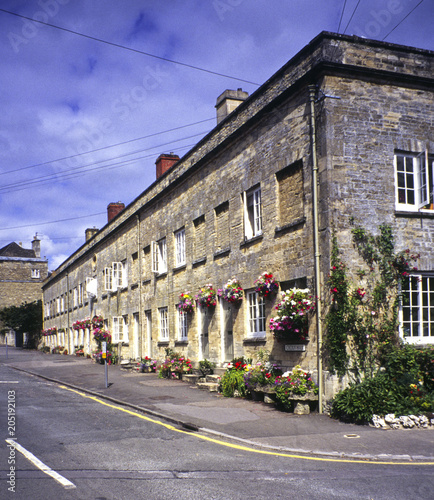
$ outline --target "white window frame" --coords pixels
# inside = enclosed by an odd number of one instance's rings
[[[185,239],[185,228],[182,228],[174,233],[175,239],[175,253],[176,267],[182,266],[186,264],[186,260]]]
[[[114,290],[113,285],[113,268],[111,267],[105,267],[104,272],[104,289],[107,291],[112,291]]]
[[[122,338],[124,343],[129,343],[129,324],[128,315],[124,315],[122,316],[123,324],[123,336]]]
[[[40,270],[38,269],[32,269],[31,272],[31,278],[34,279],[39,279],[40,277]]]
[[[409,279],[404,281],[402,285],[399,315],[400,325],[400,337],[406,342],[412,344],[434,344],[434,273],[411,274]]]
[[[244,207],[244,219],[245,239],[251,239],[262,234],[263,230],[262,223],[262,212],[261,189],[259,186],[243,193]]]
[[[61,307],[61,313],[65,312],[65,298],[63,294],[62,294],[60,298],[61,300],[60,309]]]
[[[159,326],[160,340],[163,341],[168,341],[169,339],[169,329],[168,312],[168,308],[166,307],[162,307],[164,308],[159,308]]]
[[[265,337],[266,333],[266,324],[265,303],[263,298],[257,292],[253,291],[247,293],[248,320],[249,324],[249,329],[248,329],[250,337]]]
[[[124,336],[123,331],[124,321],[122,316],[115,316],[111,319],[113,320],[112,337],[112,343],[116,344],[122,341],[123,341]]]
[[[395,179],[395,205],[397,210],[413,211],[426,210],[432,210],[426,206],[433,202],[434,188],[434,158],[426,151],[419,153],[407,153],[401,152],[395,153],[394,159]]]
[[[178,334],[178,338],[181,342],[182,341],[188,340],[188,313],[177,307],[177,318]]]
[[[152,256],[152,271],[156,273],[161,274],[167,272],[167,245],[166,238],[163,238],[158,241],[153,241],[151,246]]]
[[[73,307],[78,307],[78,288],[76,287],[74,287],[73,292]]]

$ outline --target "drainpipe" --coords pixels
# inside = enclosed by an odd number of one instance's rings
[[[142,260],[141,249],[140,226],[140,214],[136,214],[137,228],[137,249],[138,261],[139,297],[139,303],[138,326],[138,334],[139,354],[141,360],[143,356],[142,326]]]
[[[317,368],[318,372],[319,398],[318,404],[319,406],[319,413],[323,413],[323,408],[322,404],[323,400],[322,350],[321,295],[320,268],[319,233],[318,180],[318,168],[316,150],[316,137],[315,114],[316,85],[308,85],[309,93],[310,109],[312,164],[312,190],[313,222],[314,235],[315,287],[317,299],[317,311],[316,315],[317,327],[317,352],[318,364]]]

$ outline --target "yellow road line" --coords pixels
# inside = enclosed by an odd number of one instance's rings
[[[434,462],[408,462],[386,461],[380,461],[353,459],[341,459],[317,457],[311,457],[271,451],[259,450],[245,446],[230,443],[216,439],[196,433],[193,433],[179,429],[170,424],[165,423],[128,409],[108,403],[94,396],[89,395],[60,384],[60,388],[73,392],[85,398],[90,399],[103,405],[131,415],[164,427],[175,432],[181,433],[223,446],[239,450],[260,454],[314,461],[360,464],[389,465],[410,465],[414,466],[429,465],[433,466]]]

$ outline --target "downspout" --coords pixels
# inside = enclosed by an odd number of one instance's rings
[[[140,226],[140,214],[136,214],[137,228],[137,244],[138,266],[138,271],[139,277],[138,275],[139,291],[139,309],[138,318],[139,354],[141,360],[143,357],[143,352],[142,329],[142,260],[141,249]]]
[[[68,349],[69,349],[71,344],[70,333],[70,303],[69,282],[69,274],[66,274],[67,290],[66,289],[67,303],[67,327],[66,332],[65,332],[68,337],[69,341]],[[72,344],[74,343],[74,339],[72,339]],[[69,353],[72,354],[72,352]]]
[[[318,195],[318,169],[316,149],[315,101],[317,88],[316,85],[308,85],[309,90],[311,131],[312,171],[312,193],[313,223],[314,235],[315,287],[317,299],[316,325],[317,327],[317,359],[318,381],[319,391],[318,398],[319,414],[323,413],[323,385],[322,362],[322,325],[321,318],[322,314],[321,307],[321,293],[320,270],[319,232],[319,218]]]

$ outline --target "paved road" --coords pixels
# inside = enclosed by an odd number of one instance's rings
[[[20,499],[133,499],[144,498],[157,500],[171,498],[240,500],[245,498],[300,499],[361,499],[428,500],[434,490],[433,467],[405,465],[354,464],[310,457],[300,459],[256,449],[246,449],[238,443],[223,442],[197,433],[191,433],[148,415],[13,370],[0,364],[0,467],[1,471],[0,497]],[[10,470],[11,449],[5,441],[11,437],[61,477],[56,479],[40,470],[31,460],[15,449],[16,462],[15,493],[8,491],[7,474]],[[16,421],[13,436],[9,436],[7,405],[14,393]]]

